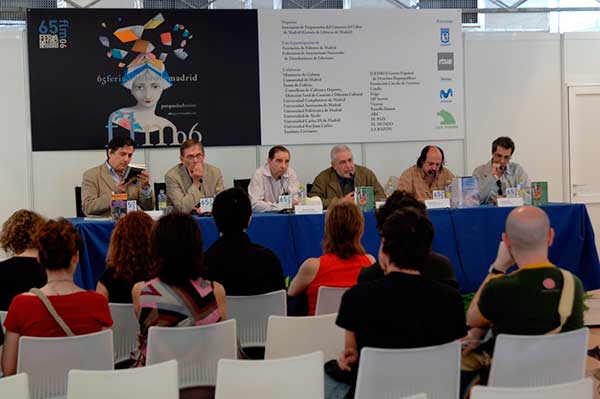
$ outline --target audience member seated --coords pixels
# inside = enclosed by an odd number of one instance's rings
[[[308,315],[314,315],[319,286],[350,287],[356,283],[359,272],[364,267],[372,264],[375,260],[373,256],[366,253],[360,241],[364,230],[364,217],[358,206],[351,202],[334,199],[329,207],[325,221],[325,235],[323,243],[323,255],[319,258],[309,258],[301,265],[297,274],[292,281],[288,290],[289,296],[297,296],[306,292],[308,299]]]
[[[453,267],[448,257],[432,251],[426,258],[422,268],[420,271],[422,277],[443,282],[455,288],[459,288],[455,275]],[[387,217],[397,210],[411,207],[427,216],[427,211],[424,203],[416,199],[412,194],[402,191],[396,191],[386,200],[385,204],[376,211],[376,219],[378,232],[381,230]],[[358,279],[358,283],[366,282],[376,280],[384,277],[383,270],[377,261],[374,264],[361,270]]]
[[[204,257],[202,236],[197,223],[191,215],[179,213],[172,213],[163,217],[156,222],[151,233],[151,255],[154,262],[154,268],[157,277],[147,282],[138,282],[132,290],[134,308],[139,319],[140,331],[138,338],[138,352],[136,358],[136,366],[145,366],[146,344],[149,327],[155,326],[177,327],[207,325],[226,319],[225,292],[222,285],[202,278]]]
[[[142,211],[129,213],[118,221],[112,233],[107,255],[106,268],[98,281],[96,291],[105,296],[110,303],[133,303],[131,294],[133,286],[138,282],[150,280],[154,275],[151,270],[152,264],[150,252],[150,232],[154,223],[151,217]]]
[[[364,347],[389,348],[413,348],[444,344],[463,337],[467,333],[462,298],[458,291],[448,285],[423,277],[421,273],[425,260],[430,253],[434,232],[432,224],[423,213],[410,207],[396,211],[386,219],[381,229],[382,240],[379,252],[379,263],[385,275],[383,279],[357,285],[349,289],[343,296],[336,324],[346,330],[345,348],[337,362],[340,369],[349,373],[351,383],[355,382],[360,350]],[[353,396],[353,389],[348,393]]]
[[[206,251],[205,262],[207,271],[206,276],[209,280],[221,283],[225,289],[228,295],[255,295],[285,289],[285,283],[282,269],[279,259],[270,249],[251,242],[246,232],[251,220],[252,209],[249,197],[244,191],[238,188],[231,188],[221,193],[215,198],[212,211],[214,219],[221,237]]]
[[[469,343],[478,343],[490,327],[494,337],[500,334],[537,335],[570,331],[583,327],[583,287],[579,278],[551,263],[548,257],[548,249],[554,238],[554,231],[550,226],[548,216],[541,208],[526,206],[512,210],[506,221],[505,231],[498,249],[497,257],[489,269],[489,273],[474,296],[467,313],[467,321],[471,329],[465,340]],[[562,324],[558,312],[559,304],[566,278],[572,279],[570,298],[573,302],[569,316]],[[494,339],[475,348],[467,346],[463,352],[463,358],[471,352],[492,354]],[[516,263],[517,271],[507,274],[507,270]],[[481,374],[484,383],[487,371],[484,367]]]
[[[19,338],[23,336],[48,337],[62,337],[68,335],[79,335],[93,333],[113,326],[107,300],[101,294],[83,290],[73,282],[73,277],[79,258],[80,239],[73,225],[65,220],[50,220],[43,225],[36,235],[35,242],[39,252],[38,259],[47,272],[47,283],[40,289],[33,289],[28,293],[17,295],[11,303],[5,322],[6,332],[2,357],[2,368],[5,376],[16,373]],[[65,329],[58,323],[59,317],[66,325]],[[57,319],[51,313],[52,309],[59,315]]]
[[[46,275],[37,259],[38,250],[33,246],[33,236],[44,223],[44,219],[36,213],[28,210],[19,210],[14,213],[4,222],[0,236],[0,246],[5,252],[14,256],[0,263],[0,311],[7,311],[12,300],[16,295],[28,291],[33,287],[41,287],[46,284]]]

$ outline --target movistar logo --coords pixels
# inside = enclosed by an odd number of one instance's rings
[[[453,91],[450,87],[448,90],[440,90],[440,99],[448,99],[449,97],[453,97]]]
[[[456,125],[456,121],[453,115],[449,112],[445,110],[440,110],[436,115],[443,119],[442,120],[439,125],[445,126],[452,125]]]

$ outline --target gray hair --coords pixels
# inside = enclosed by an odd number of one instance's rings
[[[335,160],[337,153],[344,151],[347,151],[352,153],[351,149],[346,145],[344,144],[337,144],[331,149],[330,153],[330,157],[332,162]]]

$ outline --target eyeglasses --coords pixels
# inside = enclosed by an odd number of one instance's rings
[[[204,156],[204,154],[190,154],[185,157],[186,160],[201,160]]]
[[[502,196],[503,195],[502,184],[500,180],[498,180],[497,179],[496,184],[498,188],[498,195]]]

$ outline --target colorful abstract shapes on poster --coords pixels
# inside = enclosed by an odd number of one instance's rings
[[[190,55],[181,48],[179,48],[173,51],[174,55],[181,60],[184,60]]]
[[[144,27],[140,25],[132,26],[125,27],[118,29],[113,33],[121,42],[126,43],[138,40],[140,39],[143,33]]]
[[[144,29],[149,30],[157,28],[160,25],[164,22],[164,18],[161,13],[159,13],[151,19],[144,25]]]
[[[154,46],[151,42],[144,40],[137,40],[131,50],[134,52],[141,53],[150,53],[154,50]]]
[[[160,34],[161,43],[166,46],[171,46],[172,44],[172,37],[171,32],[166,32]]]
[[[103,46],[108,48],[110,47],[110,43],[108,38],[105,36],[99,36],[99,38],[98,38],[100,42]]]

